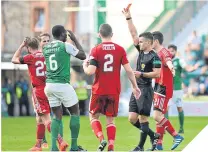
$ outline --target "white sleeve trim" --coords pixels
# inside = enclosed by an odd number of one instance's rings
[[[76,56],[77,55],[79,51],[76,47],[71,44],[67,42],[65,42],[65,46],[66,50],[67,53],[73,56]]]
[[[180,66],[184,69],[187,65],[185,61],[183,59],[179,59]]]

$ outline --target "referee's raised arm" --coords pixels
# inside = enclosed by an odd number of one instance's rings
[[[133,23],[130,11],[130,9],[125,9],[125,7],[122,11],[122,12],[126,18],[128,25],[129,31],[131,35],[135,46],[137,46],[139,44],[139,40],[137,31],[135,25]]]

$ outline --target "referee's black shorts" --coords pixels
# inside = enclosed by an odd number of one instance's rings
[[[150,116],[151,109],[153,101],[153,92],[154,94],[152,86],[143,86],[138,88],[141,90],[141,94],[139,99],[137,101],[132,93],[129,104],[129,112],[134,112],[140,114],[138,115]]]

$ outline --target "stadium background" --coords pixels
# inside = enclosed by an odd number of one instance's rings
[[[129,33],[126,21],[121,11],[131,1],[127,0],[69,0],[67,1],[1,1],[1,74],[2,94],[1,98],[2,130],[2,150],[28,150],[32,145],[35,138],[35,122],[33,109],[30,101],[30,115],[33,117],[19,117],[19,103],[15,88],[11,94],[14,98],[8,103],[3,95],[8,91],[4,87],[6,78],[11,80],[11,86],[14,87],[20,76],[23,76],[29,83],[29,80],[26,66],[13,65],[10,61],[12,56],[26,36],[37,36],[43,32],[50,32],[52,27],[57,24],[61,24],[74,32],[83,46],[88,55],[91,48],[100,42],[97,33],[99,25],[106,22],[112,26],[114,35],[113,40],[125,48],[132,66],[135,68],[137,53],[132,44],[132,40]],[[178,45],[178,55],[186,60],[187,63],[191,65],[199,64],[199,68],[195,71],[190,73],[183,73],[184,101],[184,109],[186,117],[185,122],[185,136],[187,140],[179,148],[179,150],[183,149],[205,125],[207,123],[208,111],[207,112],[208,104],[208,77],[207,79],[208,71],[207,65],[208,53],[208,18],[206,17],[208,13],[208,1],[185,1],[145,0],[132,0],[133,4],[131,10],[133,20],[139,33],[146,31],[151,31],[160,30],[164,35],[165,40],[164,42],[165,46],[171,43]],[[136,135],[138,131],[130,125],[125,117],[119,117],[117,121],[118,129],[116,145],[118,150],[130,150],[137,142],[138,138]],[[82,116],[82,122],[80,140],[81,144],[89,150],[95,150],[97,142],[91,131],[87,116]],[[126,116],[128,113],[128,102],[130,94],[129,83],[122,69],[122,90],[120,107],[119,112],[119,116]],[[81,62],[72,57],[72,75],[71,83],[75,83],[81,79],[87,81],[88,94],[90,94],[90,86],[92,83],[92,78],[83,74]],[[17,117],[9,117],[7,112],[9,103],[14,105],[14,115]],[[165,138],[165,147],[166,151],[171,145],[172,139],[169,136]],[[64,118],[65,122],[65,138],[69,135],[67,118]],[[171,116],[176,116],[177,114],[175,107],[170,110]],[[177,129],[178,122],[176,117],[171,117]],[[29,99],[31,101],[30,90],[28,92]],[[193,31],[196,31],[197,35],[193,36]],[[85,104],[88,105],[88,99]],[[47,138],[50,140],[48,133]],[[196,49],[191,46],[196,46]],[[151,125],[154,125],[153,120]],[[126,128],[129,128],[127,133]]]

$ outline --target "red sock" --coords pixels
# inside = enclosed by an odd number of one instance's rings
[[[171,124],[169,120],[164,117],[158,124],[159,125],[164,127],[173,137],[177,135],[177,133]]]
[[[37,139],[43,139],[45,134],[45,125],[43,124],[37,124]]]
[[[94,132],[94,133],[97,137],[98,139],[99,137],[100,143],[104,138],[102,130],[102,127],[100,121],[96,119],[92,119],[94,120],[91,120],[91,126]]]
[[[116,128],[115,124],[111,123],[112,124],[108,124],[106,129],[107,129],[108,143],[109,143],[108,146],[108,152],[110,150],[114,150],[114,144],[116,133]]]
[[[45,125],[43,124],[37,124],[36,137],[37,138],[36,145],[37,147],[41,147],[41,143],[44,137],[45,133]]]
[[[160,137],[157,144],[161,144],[162,146],[163,139],[165,128],[164,127],[157,124],[156,128],[156,132],[160,134]]]
[[[60,145],[63,141],[63,139],[59,133],[58,136],[57,140]]]
[[[51,132],[51,122],[47,124],[47,129],[50,134]]]

